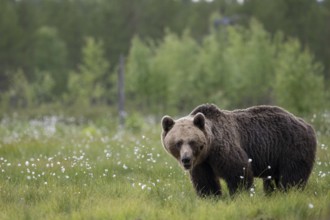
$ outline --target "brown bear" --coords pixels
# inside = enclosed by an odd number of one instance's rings
[[[253,183],[253,177],[263,178],[264,192],[269,193],[276,188],[285,191],[291,187],[303,188],[308,180],[314,164],[317,143],[315,133],[312,127],[301,119],[279,107],[271,106],[257,106],[245,109],[230,111],[222,110],[212,104],[204,104],[195,108],[188,116],[175,120],[168,116],[162,117],[162,133],[161,137],[162,143],[167,152],[177,159],[184,169],[189,171],[190,177],[197,194],[203,197],[208,195],[215,196],[222,194],[219,178],[223,178],[227,184],[230,195],[234,194],[239,189],[249,189]]]

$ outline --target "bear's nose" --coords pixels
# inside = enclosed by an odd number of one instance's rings
[[[182,163],[185,164],[189,164],[191,160],[191,158],[187,157],[185,157],[181,159]]]

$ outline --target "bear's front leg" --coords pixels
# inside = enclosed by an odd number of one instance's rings
[[[253,175],[251,170],[247,167],[248,168],[244,169],[244,172],[237,172],[237,169],[235,169],[230,172],[230,170],[227,170],[226,178],[225,176],[224,178],[226,182],[231,196],[235,194],[238,190],[246,190],[252,187],[253,183]]]
[[[210,165],[205,162],[203,163],[198,165],[194,167],[190,170],[190,174],[191,180],[196,191],[198,195],[202,197],[211,196],[220,196],[221,194],[221,188],[220,184],[219,179],[214,173]]]

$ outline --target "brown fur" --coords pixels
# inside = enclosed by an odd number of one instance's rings
[[[264,179],[264,190],[268,193],[273,191],[276,187],[282,190],[286,190],[293,186],[304,187],[312,170],[316,152],[316,139],[314,130],[310,125],[281,108],[273,106],[258,106],[240,110],[229,111],[221,110],[213,104],[206,104],[196,107],[188,116],[175,120],[165,115],[162,120],[162,143],[165,149],[178,160],[181,165],[190,173],[191,180],[197,193],[201,196],[214,195],[221,195],[221,187],[218,178],[223,178],[227,184],[231,195],[239,189],[249,189],[253,183],[253,177],[259,177]]]

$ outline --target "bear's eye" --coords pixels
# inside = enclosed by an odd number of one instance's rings
[[[180,149],[183,142],[181,141],[177,141],[179,142],[175,143],[175,147],[179,149]]]
[[[197,146],[197,143],[194,141],[189,141],[189,145],[195,147]]]

